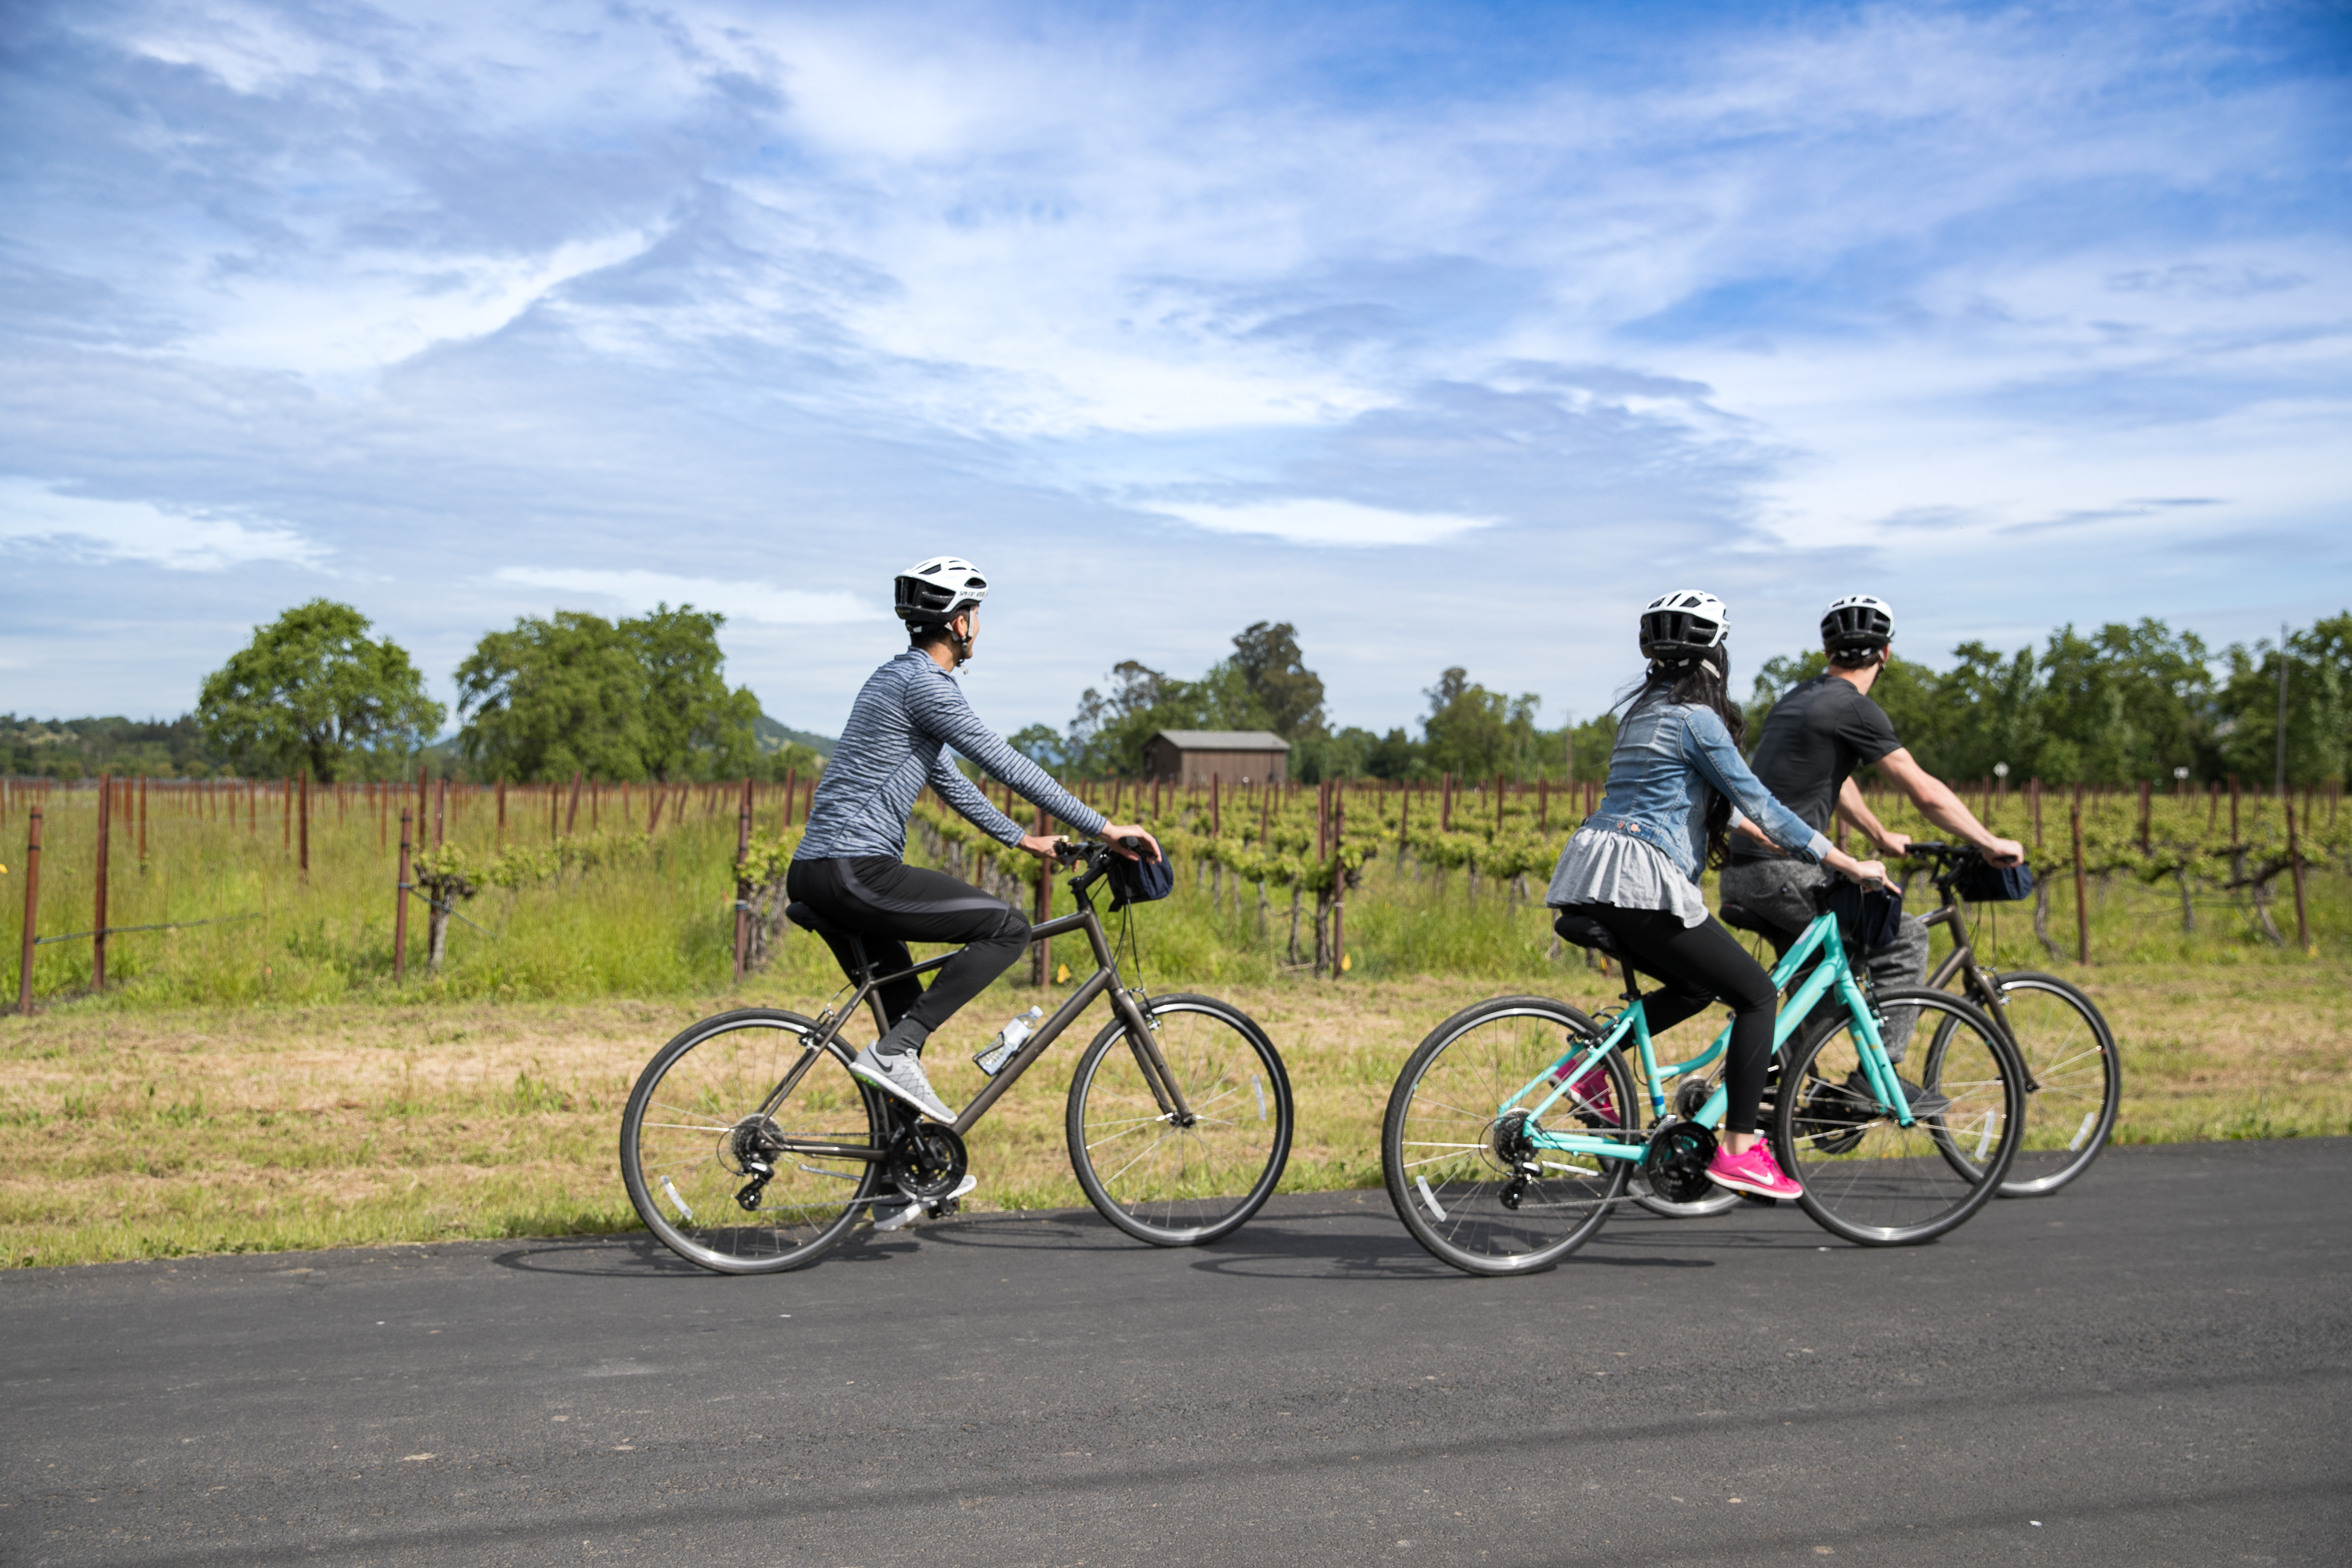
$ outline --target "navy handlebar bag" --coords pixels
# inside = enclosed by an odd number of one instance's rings
[[[1969,865],[1957,875],[1953,883],[1954,891],[1963,900],[1973,902],[2019,901],[2032,895],[2036,882],[2030,867],[2024,864],[2004,868],[1994,867],[1979,859]]]
[[[1874,952],[1891,944],[1898,934],[1903,913],[1903,900],[1900,890],[1864,889],[1842,877],[1831,890],[1827,901],[1829,910],[1836,916],[1843,938],[1859,954]]]
[[[1160,900],[1171,894],[1174,884],[1172,868],[1167,859],[1132,859],[1114,856],[1108,872],[1113,895],[1110,907],[1114,911],[1133,903]]]

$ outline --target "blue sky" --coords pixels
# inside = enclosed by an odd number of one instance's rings
[[[175,713],[254,625],[313,595],[350,600],[414,653],[439,690],[481,631],[561,606],[621,614],[681,599],[727,612],[730,672],[787,723],[834,731],[861,675],[897,646],[887,578],[925,553],[969,554],[996,580],[971,694],[1002,728],[1067,721],[1078,690],[1123,657],[1194,674],[1251,620],[1292,620],[1341,723],[1410,724],[1443,667],[1543,699],[1546,722],[1592,713],[1633,670],[1632,616],[1655,593],[1701,585],[1730,601],[1742,665],[1801,646],[1829,598],[1868,590],[1895,603],[1904,652],[1937,663],[1963,637],[2017,647],[2057,624],[2158,616],[2228,642],[2352,603],[2352,12],[2339,5],[1150,5],[75,3],[0,14],[0,711]]]

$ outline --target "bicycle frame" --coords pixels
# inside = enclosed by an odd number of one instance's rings
[[[1919,918],[1924,928],[1947,927],[1954,947],[1926,982],[1929,989],[1945,990],[1957,975],[1964,979],[1961,994],[1978,1004],[2005,1040],[2016,1052],[2024,1074],[2024,1088],[2030,1095],[2042,1088],[2034,1076],[2030,1058],[2010,1025],[2007,1003],[1998,983],[1998,975],[1978,964],[1961,907],[1947,880],[1938,879],[1937,885],[1942,900],[1939,909]]]
[[[1086,933],[1098,967],[1033,1034],[949,1124],[959,1136],[964,1135],[1097,997],[1108,992],[1115,1011],[1126,1024],[1132,1049],[1164,1117],[1188,1122],[1192,1114],[1158,1048],[1156,1032],[1129,990],[1119,985],[1116,961],[1082,877],[1070,883],[1081,907],[1076,911],[1033,927],[1032,942],[1076,931]],[[862,963],[855,994],[845,1005],[820,1016],[821,1031],[803,1041],[803,1054],[761,1104],[759,1115],[768,1117],[782,1103],[822,1053],[829,1053],[845,1066],[852,1058],[838,1038],[848,1019],[873,998],[882,984],[936,970],[955,955],[950,952],[883,976],[872,973],[870,963]],[[877,1163],[888,1157],[889,1149],[868,1144],[848,1144],[787,1137],[779,1140],[780,1152]]]
[[[1859,1054],[1880,1103],[1893,1107],[1898,1126],[1914,1125],[1907,1100],[1885,1056],[1878,1025],[1855,978],[1833,915],[1824,913],[1811,921],[1771,972],[1776,987],[1785,988],[1800,968],[1818,952],[1822,960],[1780,1007],[1775,1021],[1774,1046],[1776,1053],[1823,997],[1833,991],[1846,1009],[1862,1048]],[[1664,1115],[1664,1079],[1704,1068],[1727,1053],[1730,1026],[1727,1025],[1704,1052],[1684,1062],[1659,1064],[1641,1000],[1633,1000],[1591,1047],[1569,1050],[1506,1100],[1497,1115],[1517,1109],[1528,1097],[1550,1085],[1550,1093],[1526,1109],[1528,1121],[1536,1122],[1570,1092],[1570,1088],[1632,1037],[1655,1118]],[[1537,1127],[1528,1137],[1538,1149],[1604,1159],[1640,1161],[1647,1149],[1648,1139],[1631,1140],[1623,1133],[1553,1131]],[[1692,1121],[1710,1129],[1719,1126],[1727,1110],[1727,1089],[1718,1084]]]

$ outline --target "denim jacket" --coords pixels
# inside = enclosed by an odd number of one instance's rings
[[[1706,818],[1710,792],[1721,794],[1775,843],[1806,863],[1818,863],[1831,843],[1770,795],[1745,763],[1718,715],[1705,706],[1670,703],[1662,696],[1643,700],[1626,715],[1617,732],[1603,799],[1583,828],[1623,833],[1655,845],[1695,882],[1706,857]]]

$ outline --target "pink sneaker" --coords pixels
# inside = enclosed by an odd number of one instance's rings
[[[1760,1141],[1743,1154],[1735,1156],[1719,1147],[1706,1172],[1714,1184],[1760,1197],[1793,1200],[1801,1196],[1802,1187],[1780,1170],[1767,1142]]]
[[[1568,1091],[1580,1115],[1591,1127],[1614,1127],[1619,1124],[1609,1078],[1603,1062],[1596,1061],[1593,1066],[1569,1084]],[[1555,1084],[1565,1079],[1573,1068],[1573,1061],[1562,1067],[1553,1079]]]

